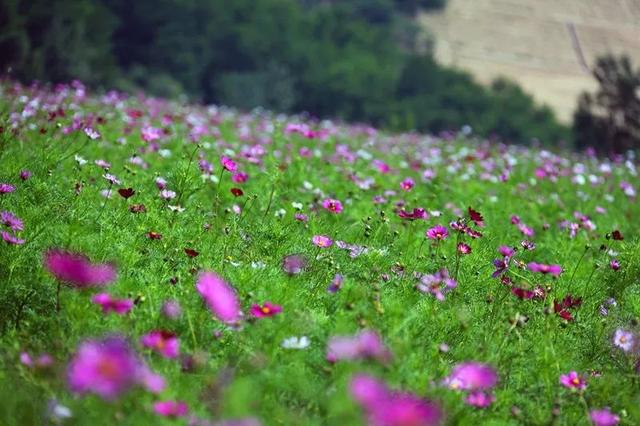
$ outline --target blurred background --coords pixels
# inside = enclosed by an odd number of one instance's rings
[[[384,129],[438,133],[472,129],[475,134],[514,143],[581,149],[589,147],[602,154],[613,154],[640,147],[640,0],[136,0],[0,0],[0,68],[4,76],[18,81],[67,82],[76,78],[97,89],[141,90],[154,95],[186,101],[221,104],[248,110],[259,107],[276,112],[306,113],[313,117],[368,123]]]

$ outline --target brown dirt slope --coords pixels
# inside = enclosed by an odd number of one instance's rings
[[[624,52],[631,56],[635,66],[640,66],[640,0],[449,0],[445,11],[420,15],[418,19],[436,37],[435,54],[439,62],[469,71],[481,82],[486,83],[501,75],[518,82],[540,102],[551,106],[563,122],[570,122],[579,92],[595,89],[595,83],[585,66],[591,66],[598,55],[609,52],[614,53]]]

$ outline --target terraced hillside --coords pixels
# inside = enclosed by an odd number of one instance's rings
[[[450,0],[445,11],[421,15],[420,20],[436,37],[435,53],[440,63],[456,66],[472,72],[479,81],[487,83],[501,74],[518,82],[540,101],[553,107],[562,121],[569,121],[579,92],[594,89],[595,83],[588,73],[588,68],[598,55],[608,52],[625,52],[632,57],[635,64],[640,63],[640,0]]]

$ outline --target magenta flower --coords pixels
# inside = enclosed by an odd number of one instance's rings
[[[377,332],[370,330],[365,330],[352,337],[348,336],[335,336],[330,339],[327,346],[327,353],[326,357],[329,362],[336,362],[340,360],[375,359],[383,363],[390,360],[391,354],[385,346]]]
[[[495,396],[481,391],[473,391],[468,394],[465,399],[465,403],[472,406],[479,408],[486,408],[492,404],[495,400]]]
[[[435,240],[442,240],[448,237],[448,232],[447,228],[441,225],[436,225],[426,231],[426,235],[428,239]]]
[[[154,412],[159,415],[172,418],[181,417],[185,416],[188,412],[188,407],[186,403],[181,401],[159,401],[154,403]]]
[[[461,242],[459,244],[458,242],[457,249],[458,253],[463,254],[461,255],[466,255],[471,253],[472,249],[468,244]]]
[[[22,181],[26,181],[27,180],[32,176],[32,172],[28,170],[24,169],[26,170],[21,170],[19,176]]]
[[[6,211],[0,212],[0,222],[4,225],[8,227],[15,232],[16,231],[23,231],[23,222],[17,217],[10,212]]]
[[[456,365],[450,375],[444,380],[444,384],[450,388],[456,390],[474,391],[481,390],[487,390],[492,388],[497,384],[498,376],[494,368],[486,364],[472,361],[466,362]]]
[[[82,343],[70,362],[67,373],[68,384],[73,392],[82,394],[89,393],[94,393],[107,400],[113,400],[137,384],[141,384],[153,391],[160,391],[164,386],[162,378],[150,372],[146,366],[139,360],[135,353],[123,339],[114,337],[99,341],[89,340]]]
[[[234,183],[244,183],[248,180],[249,176],[246,173],[242,172],[237,172],[233,174],[231,178]]]
[[[5,183],[0,183],[0,194],[4,194],[14,192],[16,188],[13,185]]]
[[[561,375],[559,380],[560,384],[570,389],[584,390],[587,386],[585,377],[579,375],[576,371],[572,371],[567,374]]]
[[[335,293],[339,291],[342,286],[343,280],[343,276],[340,274],[335,274],[335,275],[332,281],[329,285],[327,289],[328,293]]]
[[[515,250],[512,248],[508,246],[503,246],[505,245],[498,247],[498,251],[503,257],[507,257],[509,258],[513,256],[515,254]]]
[[[352,396],[360,405],[366,413],[369,426],[406,426],[410,425],[433,426],[441,424],[443,417],[443,412],[437,404],[409,393],[392,391],[382,382],[370,376],[364,375],[358,375],[352,378],[350,385],[350,392]]]
[[[234,289],[229,285],[219,276],[212,272],[202,272],[199,277],[196,286],[197,290],[203,298],[212,312],[220,321],[231,324],[237,322],[241,316],[240,305]]]
[[[615,346],[621,349],[625,352],[630,352],[633,348],[635,344],[635,339],[634,334],[630,332],[622,329],[616,329],[613,340],[614,346]]]
[[[237,165],[233,160],[228,157],[224,156],[222,156],[220,160],[221,164],[225,170],[232,172],[236,171],[237,167]]]
[[[163,330],[155,330],[142,336],[139,342],[145,347],[154,350],[164,357],[172,359],[178,357],[180,353],[179,347],[181,346],[178,338],[174,333]]]
[[[0,234],[5,242],[11,245],[20,245],[24,244],[25,240],[21,239],[16,236],[5,231],[0,231]]]
[[[530,271],[545,274],[549,274],[557,278],[561,273],[562,269],[560,265],[550,265],[542,264],[534,262],[530,262],[527,266]]]
[[[134,304],[131,299],[115,299],[111,297],[108,293],[100,293],[92,296],[92,303],[100,305],[102,307],[103,313],[113,312],[119,315],[122,315],[127,313],[132,309]]]
[[[613,413],[607,408],[601,409],[593,409],[589,412],[590,420],[594,426],[614,426],[618,424],[620,420],[620,417]]]
[[[259,318],[272,317],[282,312],[282,308],[280,305],[276,305],[266,300],[262,306],[255,304],[252,305],[250,311],[254,317]]]
[[[618,271],[620,268],[620,264],[618,260],[616,259],[612,259],[609,264],[611,269],[614,271]]]
[[[326,248],[330,247],[333,243],[333,242],[330,238],[330,237],[322,235],[316,235],[312,237],[312,242],[317,246],[322,248]]]
[[[342,213],[343,209],[342,203],[338,200],[334,199],[325,199],[322,204],[324,208],[332,213],[337,214]]]
[[[413,179],[409,177],[409,178],[404,179],[400,184],[401,189],[405,191],[411,191],[415,184]]]
[[[403,210],[399,210],[398,209],[397,214],[400,218],[410,220],[424,219],[425,220],[429,218],[429,216],[425,210],[426,209],[420,208],[414,208],[411,213],[406,212],[408,211]]]
[[[165,189],[167,185],[167,181],[163,178],[161,177],[157,177],[155,180],[156,187],[160,190],[164,190]]]
[[[107,285],[116,279],[116,268],[111,264],[93,264],[82,254],[67,252],[56,249],[52,249],[45,253],[44,258],[44,266],[56,279],[67,283],[77,288],[82,288]]]

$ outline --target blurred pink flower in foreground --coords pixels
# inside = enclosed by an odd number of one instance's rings
[[[591,422],[596,426],[614,426],[618,424],[620,420],[620,417],[613,413],[607,408],[602,409],[592,409],[589,413]]]
[[[196,284],[196,289],[203,298],[214,315],[223,322],[228,323],[235,323],[240,319],[241,315],[239,302],[234,289],[229,285],[219,276],[212,272],[202,272],[200,275]]]
[[[174,333],[163,330],[155,330],[142,336],[140,340],[141,343],[144,347],[152,349],[166,358],[175,358],[179,356],[180,352],[179,348],[180,344],[178,337]]]
[[[88,340],[80,344],[69,365],[67,373],[68,383],[73,392],[82,394],[89,393],[94,393],[107,400],[113,400],[136,385],[142,385],[148,390],[155,393],[160,392],[164,389],[164,379],[150,371],[146,365],[140,360],[124,339],[117,337],[112,337],[102,340]]]
[[[107,263],[103,264],[92,264],[83,254],[68,252],[56,249],[52,249],[45,253],[44,258],[44,267],[57,279],[67,283],[77,288],[82,288],[107,285],[115,279],[117,274],[115,266]]]
[[[154,403],[154,412],[159,415],[172,418],[185,416],[188,412],[188,407],[186,403],[181,401],[159,401]]]
[[[386,362],[390,360],[391,354],[385,346],[377,332],[370,330],[365,330],[352,337],[348,336],[335,336],[330,339],[327,346],[327,353],[326,357],[329,362],[335,362],[341,360],[353,360],[363,358],[370,358],[375,359],[381,362]]]
[[[388,389],[385,383],[373,377],[363,374],[354,376],[350,383],[350,392],[352,397],[365,411],[370,426],[405,426],[409,425],[424,426],[431,426],[441,424],[443,417],[443,412],[437,404],[409,393],[395,391]]]
[[[113,312],[120,315],[128,313],[133,307],[134,303],[131,299],[115,299],[111,297],[108,293],[99,293],[92,297],[92,303],[97,304],[101,306],[104,314],[105,313]]]
[[[450,375],[444,381],[445,385],[452,389],[469,391],[484,390],[491,389],[497,384],[498,376],[493,367],[483,363],[471,361],[462,363],[456,365]]]

